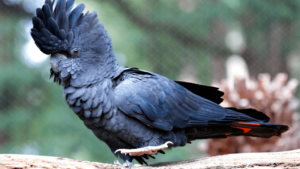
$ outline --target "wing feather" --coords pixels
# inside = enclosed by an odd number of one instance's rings
[[[133,74],[125,78],[121,83],[119,83],[115,89],[115,103],[119,110],[128,115],[139,120],[148,126],[162,130],[169,131],[175,128],[182,128],[198,126],[223,125],[227,123],[229,124],[235,121],[255,121],[257,120],[242,113],[236,112],[232,110],[224,108],[217,104],[217,99],[222,93],[216,90],[218,88],[199,87],[203,89],[209,89],[216,93],[212,100],[207,99],[199,96],[200,90],[197,94],[187,89],[183,86],[165,77],[153,73],[151,76],[143,74]]]

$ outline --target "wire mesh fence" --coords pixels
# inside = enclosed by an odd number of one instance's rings
[[[226,78],[228,73],[240,74],[242,70],[238,62],[227,67],[226,61],[233,56],[238,57],[245,61],[247,77],[256,77],[260,73],[268,73],[273,77],[280,72],[288,73],[289,77],[299,79],[300,75],[300,58],[299,53],[300,31],[300,1],[289,0],[283,1],[278,0],[268,1],[255,0],[249,1],[227,0],[181,0],[167,1],[161,0],[151,1],[129,0],[107,0],[91,1],[76,0],[77,4],[86,3],[86,11],[97,11],[100,22],[104,23],[105,27],[112,38],[115,53],[119,64],[151,71],[168,77],[174,80],[182,80],[209,85],[215,80],[220,80]],[[19,153],[61,156],[84,160],[94,160],[111,163],[114,158],[107,146],[100,141],[90,132],[67,106],[62,96],[62,88],[49,80],[49,58],[39,52],[31,38],[29,32],[31,28],[31,18],[34,14],[36,8],[43,6],[43,1],[21,0],[0,0],[0,7],[0,135],[0,153]],[[200,157],[205,154],[194,144],[185,148],[178,148],[174,149],[164,156],[160,156],[158,161],[181,160]],[[228,68],[233,68],[231,72]]]

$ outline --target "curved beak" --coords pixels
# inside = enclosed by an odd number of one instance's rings
[[[59,63],[63,60],[68,58],[64,55],[60,54],[51,54],[50,61],[51,67],[54,72],[57,73],[59,72],[58,67]]]

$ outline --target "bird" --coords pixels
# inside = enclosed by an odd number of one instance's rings
[[[96,11],[83,13],[85,7],[84,3],[76,5],[74,0],[45,0],[44,6],[36,9],[36,14],[32,19],[33,27],[30,33],[37,47],[44,53],[50,55],[50,78],[53,77],[53,81],[64,87],[63,96],[69,106],[82,121],[86,127],[92,131],[97,138],[106,143],[115,156],[120,157],[126,165],[131,166],[134,159],[141,164],[147,164],[146,160],[159,153],[165,154],[163,149],[187,145],[196,139],[223,138],[235,136],[249,136],[267,138],[279,136],[290,128],[285,125],[269,123],[270,119],[267,115],[254,109],[239,109],[231,107],[227,108],[218,105],[223,101],[222,97],[224,93],[215,87],[180,81],[175,81],[158,74],[136,68],[122,66],[118,65],[113,51],[112,40],[103,23],[100,23]]]

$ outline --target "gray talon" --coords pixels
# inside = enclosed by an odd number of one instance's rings
[[[129,161],[127,159],[123,165],[125,167],[133,167],[133,164]]]
[[[121,162],[120,164],[118,160],[115,160],[114,163],[114,165],[121,165]]]

